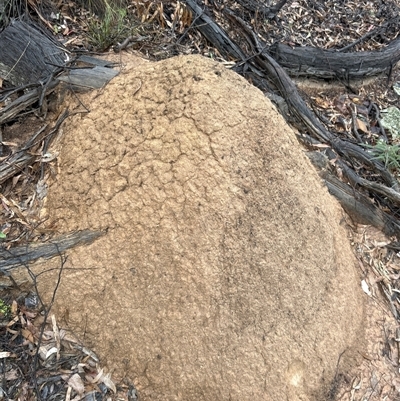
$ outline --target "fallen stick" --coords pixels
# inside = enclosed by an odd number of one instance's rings
[[[67,250],[76,247],[76,246],[89,244],[106,233],[99,231],[84,230],[61,235],[45,243],[33,243],[9,249],[0,249],[0,272],[7,275],[11,269],[26,265],[35,261],[41,258],[48,259],[58,256]]]
[[[345,53],[333,50],[326,50],[308,46],[292,47],[282,43],[277,43],[270,48],[271,56],[287,71],[290,76],[309,76],[324,79],[340,79],[346,82],[351,79],[359,79],[378,75],[384,72],[390,72],[392,68],[400,59],[400,38],[397,38],[381,51],[369,51]]]

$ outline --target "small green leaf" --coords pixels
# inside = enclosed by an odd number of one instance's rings
[[[0,300],[0,319],[3,318],[5,318],[9,316],[11,311],[11,306],[6,303],[1,299]]]
[[[382,114],[381,123],[383,127],[389,130],[393,138],[393,139],[397,139],[400,135],[400,111],[397,107],[391,106],[386,109],[381,111]]]
[[[0,232],[0,239],[5,239],[6,238],[6,234],[2,232]]]

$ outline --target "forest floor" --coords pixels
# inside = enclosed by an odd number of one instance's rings
[[[137,1],[124,8],[102,8],[102,17],[98,17],[77,2],[60,1],[59,8],[42,8],[32,4],[30,11],[34,19],[51,29],[54,36],[73,53],[103,54],[107,52],[129,51],[149,60],[160,60],[180,54],[201,54],[234,69],[237,60],[227,59],[195,29],[191,15],[183,2],[169,1]],[[229,8],[250,24],[259,37],[269,46],[278,42],[294,46],[312,46],[324,49],[347,51],[380,51],[396,39],[400,31],[400,1],[365,0],[359,1],[287,1],[274,17],[270,18],[265,8],[255,12],[250,6],[259,7],[258,1],[206,1],[207,11],[243,49],[249,47],[224,15],[224,9]],[[363,355],[363,364],[349,376],[338,376],[332,392],[332,400],[400,400],[400,314],[400,255],[399,238],[387,238],[378,230],[355,223],[348,218],[349,236],[360,267],[360,283],[367,297],[366,327],[368,344]],[[312,77],[292,77],[310,108],[333,130],[344,138],[354,138],[354,128],[365,145],[376,146],[384,139],[386,146],[382,154],[396,179],[400,177],[400,157],[397,153],[400,142],[400,131],[381,123],[390,107],[400,108],[400,68],[394,64],[390,71],[379,76],[358,81],[318,80]],[[28,176],[15,176],[2,185],[1,200],[3,206],[0,216],[0,237],[7,248],[22,243],[24,239],[35,240],[44,238],[49,234],[41,231],[36,211],[39,206],[36,194],[40,174],[36,166]],[[11,149],[19,147],[32,133],[34,128],[40,129],[42,120],[32,113],[2,127],[3,143]],[[30,321],[35,319],[38,313],[30,311],[32,292],[29,288],[23,297],[24,307],[12,306],[10,312],[16,321],[12,324],[7,322],[8,335],[22,335],[27,346],[35,341],[29,332],[32,328]],[[96,358],[87,350],[80,349],[80,356],[72,356],[90,373],[93,386],[103,382],[104,394],[114,386],[111,380],[101,369],[95,370]],[[46,342],[48,347],[41,352],[59,355],[60,333],[53,318]],[[400,207],[387,202],[383,197],[374,199],[374,203],[396,218],[400,218]],[[70,391],[78,391],[82,383],[75,377],[69,384]],[[132,386],[126,383],[121,388],[133,400],[135,396]],[[75,339],[65,337],[70,349],[77,349]],[[13,289],[7,300],[22,298]],[[45,400],[44,389],[52,390],[47,381],[41,387],[42,396]],[[49,113],[47,123],[54,123],[56,114]],[[19,381],[15,381],[15,387],[24,388]],[[8,374],[13,381],[14,367]],[[268,0],[263,6],[270,7]]]

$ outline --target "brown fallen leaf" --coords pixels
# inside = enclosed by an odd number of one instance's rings
[[[32,332],[26,329],[21,329],[21,332],[22,336],[30,342],[32,343],[36,343],[35,342]]]
[[[357,124],[357,130],[362,132],[366,134],[369,133],[369,130],[366,124],[362,120],[357,118],[356,122]]]

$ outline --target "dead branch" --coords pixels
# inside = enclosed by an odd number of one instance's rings
[[[10,121],[14,119],[19,113],[35,103],[41,98],[43,91],[42,87],[38,87],[35,89],[31,90],[27,93],[19,97],[15,100],[0,110],[0,125]],[[54,91],[59,82],[54,80],[45,88],[45,94],[47,95]]]
[[[332,174],[326,172],[319,175],[324,179],[330,193],[337,198],[342,207],[353,220],[358,223],[367,225],[371,225],[383,231],[386,235],[391,236],[395,235],[400,237],[400,222],[371,203],[370,199],[349,185],[344,183]]]
[[[28,264],[41,258],[49,259],[59,255],[67,250],[80,245],[89,244],[104,234],[104,232],[96,231],[84,230],[82,231],[69,233],[61,235],[46,243],[32,243],[14,248],[8,249],[0,249],[0,273],[7,274],[12,269],[21,266],[25,266]]]
[[[242,60],[246,59],[245,53],[242,50],[227,34],[224,30],[207,15],[205,14],[203,9],[197,4],[195,0],[184,0],[193,13],[195,22],[193,26],[199,30],[205,38],[211,42],[220,52],[222,54],[226,55],[231,58]]]
[[[376,51],[345,53],[333,50],[326,50],[308,46],[302,47],[292,47],[282,43],[278,43],[270,47],[270,53],[275,60],[287,71],[290,76],[310,76],[325,79],[342,79],[346,82],[350,79],[358,79],[377,75],[384,72],[388,72],[400,59],[400,38],[393,40],[384,50]]]
[[[58,119],[53,128],[46,134],[44,130],[46,126],[42,128],[25,143],[21,148],[10,155],[0,163],[0,184],[4,183],[5,181],[34,163],[36,160],[40,160],[39,154],[32,153],[32,147],[36,146],[43,140],[45,140],[44,152],[46,152],[49,145],[55,134],[59,129],[62,123],[69,115],[68,111],[64,111]]]

